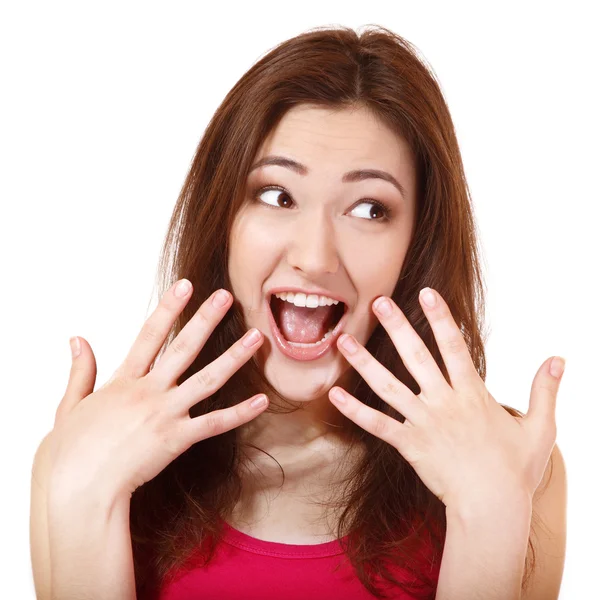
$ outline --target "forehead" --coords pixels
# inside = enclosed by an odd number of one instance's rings
[[[385,125],[372,113],[364,108],[348,109],[333,109],[303,105],[292,108],[284,115],[274,130],[266,137],[257,154],[255,162],[269,155],[282,155],[306,165],[310,171],[335,169],[340,164],[340,169],[369,168],[383,169],[391,172],[408,187],[412,189],[414,163],[411,149],[404,139]]]

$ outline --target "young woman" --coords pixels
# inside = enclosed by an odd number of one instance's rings
[[[32,557],[38,598],[84,597],[114,599],[343,598],[550,599],[558,596],[564,551],[564,527],[560,518],[564,492],[564,467],[556,445],[555,403],[564,360],[548,358],[534,377],[528,415],[496,401],[485,386],[486,366],[482,333],[484,298],[472,208],[451,117],[437,82],[410,43],[383,27],[359,34],[348,28],[312,30],[277,46],[248,71],[225,98],[203,136],[173,214],[159,265],[161,300],[113,378],[94,393],[96,362],[89,342],[77,337],[69,385],[57,411],[55,426],[40,445],[32,474]],[[538,519],[551,531],[542,543],[533,544]],[[534,564],[538,551],[556,558]]]

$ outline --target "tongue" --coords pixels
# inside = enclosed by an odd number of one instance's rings
[[[279,327],[287,341],[306,343],[313,343],[321,340],[327,332],[332,321],[334,306],[320,306],[315,308],[301,307],[297,307],[289,302],[281,301],[279,315]]]

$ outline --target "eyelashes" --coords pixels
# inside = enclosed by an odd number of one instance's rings
[[[363,218],[363,220],[381,223],[390,222],[392,214],[392,209],[382,202],[371,198],[362,198],[354,204],[354,206],[349,210],[353,211],[357,207],[363,204],[370,204],[377,209],[381,213],[383,213],[383,217],[374,219]],[[275,185],[267,185],[263,186],[255,186],[251,191],[251,196],[253,200],[273,209],[282,209],[289,208],[286,206],[276,206],[265,202],[259,198],[264,193],[268,191],[277,191],[281,192],[287,196],[290,202],[294,202],[291,196],[283,187]]]

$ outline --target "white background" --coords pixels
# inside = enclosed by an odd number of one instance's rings
[[[527,412],[532,377],[545,359],[558,353],[568,360],[557,404],[558,442],[566,461],[568,474],[568,547],[560,600],[585,597],[597,587],[599,519],[593,484],[598,476],[598,313],[597,286],[599,249],[598,134],[598,40],[591,2],[529,3],[402,2],[397,0],[352,7],[348,2],[288,3],[251,2],[235,8],[229,3],[3,2],[0,11],[1,108],[0,113],[0,236],[2,264],[2,451],[2,586],[11,598],[34,598],[29,552],[30,466],[38,443],[51,427],[70,372],[69,336],[80,335],[90,341],[98,362],[98,387],[115,371],[154,305],[154,276],[162,236],[199,139],[222,99],[244,72],[273,46],[310,28],[325,25],[385,25],[415,44],[434,68],[453,115],[481,235],[488,290],[488,386],[497,400]]]

